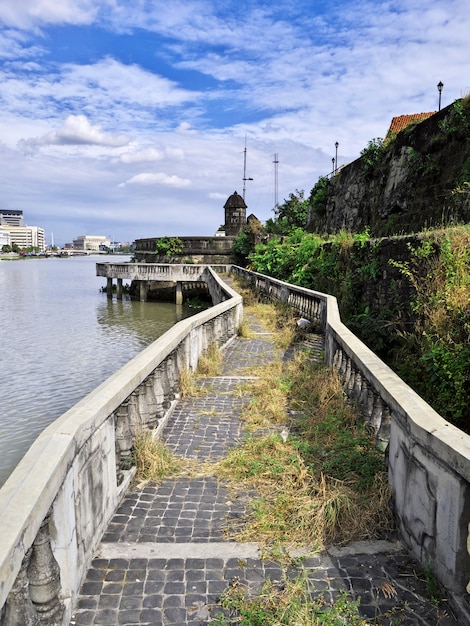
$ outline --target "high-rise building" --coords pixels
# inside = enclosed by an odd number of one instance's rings
[[[0,224],[0,251],[3,245],[11,245],[11,239],[9,230],[5,228]]]
[[[44,229],[36,226],[6,226],[10,234],[11,244],[16,244],[20,249],[24,249],[32,247],[37,248],[42,252],[46,249],[45,236]]]
[[[0,209],[0,225],[5,225],[17,227],[24,227],[24,219],[22,210],[10,210]]]

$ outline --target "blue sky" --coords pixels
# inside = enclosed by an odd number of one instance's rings
[[[223,204],[234,189],[242,193],[245,137],[247,150],[246,195],[248,210],[264,221],[271,216],[275,201],[273,154],[278,154],[278,198],[280,202],[298,188],[308,193],[320,175],[328,174],[338,141],[338,165],[353,161],[372,138],[385,136],[392,116],[437,110],[438,100],[437,82],[443,81],[442,106],[470,92],[470,6],[467,0],[280,0],[276,3],[254,0],[10,0],[0,0],[0,125],[1,209],[23,209],[27,223],[44,227],[47,241],[62,245],[81,234],[104,234],[122,242],[148,236],[213,234],[223,221]]]

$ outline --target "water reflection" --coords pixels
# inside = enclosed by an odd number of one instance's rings
[[[106,302],[101,302],[97,309],[97,322],[104,327],[110,341],[129,333],[135,335],[141,346],[147,346],[175,323],[193,314],[192,310],[187,307],[170,303],[132,301],[128,299],[119,300],[106,298]]]
[[[39,433],[48,425],[173,325],[177,321],[196,312],[170,303],[146,303],[127,300],[109,300],[101,290],[104,278],[98,278],[95,271],[96,257],[78,257],[67,259],[32,259],[21,261],[0,262],[0,366],[2,374],[0,378],[0,485],[3,483]]]

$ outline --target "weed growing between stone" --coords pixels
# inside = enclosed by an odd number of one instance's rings
[[[341,624],[347,624],[351,626],[362,626],[369,623],[359,616],[359,601],[352,600],[347,594],[340,592],[336,601],[333,605],[329,605],[321,598],[312,598],[312,589],[307,576],[303,573],[294,579],[289,579],[286,575],[281,582],[277,584],[267,581],[262,587],[258,595],[254,597],[250,597],[247,590],[238,581],[234,580],[220,599],[220,606],[225,610],[225,614],[219,612],[211,622],[216,626],[227,626],[234,623],[233,618],[239,623],[246,626],[293,626],[335,626]]]
[[[222,361],[222,356],[220,350],[216,344],[212,343],[203,354],[199,357],[196,374],[200,376],[211,377],[218,375],[220,366]]]
[[[136,467],[136,475],[135,479],[140,482],[145,482],[152,481],[159,482],[165,477],[176,474],[181,470],[182,464],[180,460],[176,458],[160,439],[154,437],[150,431],[145,431],[137,436],[134,443],[134,455]]]
[[[218,375],[222,358],[220,350],[216,344],[211,344],[202,356],[200,356],[197,367],[195,372],[187,369],[181,371],[179,377],[179,390],[182,398],[195,397],[208,393],[208,389],[197,385],[197,379],[201,377],[212,377]]]

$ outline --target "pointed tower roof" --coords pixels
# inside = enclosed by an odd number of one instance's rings
[[[241,196],[235,191],[227,200],[224,206],[224,208],[242,208],[246,209],[248,207],[247,206],[242,196]]]

